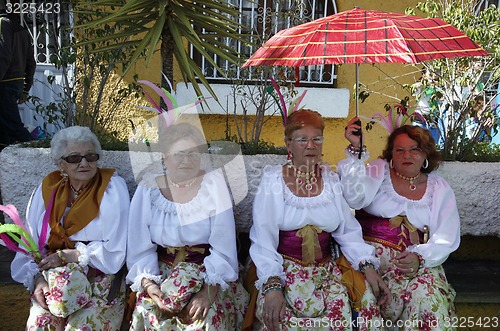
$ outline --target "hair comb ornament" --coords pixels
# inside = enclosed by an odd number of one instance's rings
[[[146,92],[144,88],[142,88],[142,91],[153,107],[139,106],[139,108],[150,110],[157,112],[160,116],[165,121],[166,127],[168,127],[178,120],[181,115],[188,110],[198,105],[207,98],[199,97],[192,102],[187,105],[180,107],[174,95],[166,90],[165,88],[159,87],[155,84],[150,81],[146,80],[138,80],[139,84],[148,86],[161,97],[161,98],[165,104],[167,109],[163,109],[155,100],[150,94]],[[166,80],[171,90],[173,90],[171,83],[165,75],[163,74],[164,79]]]
[[[366,126],[366,129],[369,130],[372,128],[373,124],[377,123],[381,125],[390,133],[391,133],[396,129],[406,124],[410,120],[414,120],[416,119],[426,124],[425,118],[418,112],[416,108],[411,109],[407,107],[408,102],[409,98],[407,97],[400,102],[402,103],[395,104],[392,106],[387,103],[384,107],[387,112],[386,116],[379,112],[373,114],[371,118],[360,116],[359,117],[363,118],[369,121]]]
[[[273,77],[270,77],[271,85],[273,86],[268,86],[266,90],[274,99],[277,104],[281,114],[283,125],[284,127],[286,124],[287,118],[289,114],[294,112],[298,110],[303,99],[306,94],[307,90],[304,90],[301,95],[294,99],[290,104],[289,108],[287,107],[284,96],[282,94],[279,86]],[[289,113],[288,109],[292,110]]]

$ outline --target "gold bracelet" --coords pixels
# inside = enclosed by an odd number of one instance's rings
[[[67,265],[67,261],[63,254],[62,250],[58,249],[56,252],[57,255],[61,261],[63,265],[63,266]]]
[[[147,290],[150,286],[154,285],[158,285],[155,282],[149,279],[146,279],[146,281],[141,281],[142,289],[143,287],[143,292],[146,292],[147,294]]]

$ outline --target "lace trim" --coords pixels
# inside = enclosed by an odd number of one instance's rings
[[[437,181],[438,177],[431,173],[427,175],[427,185],[426,190],[423,196],[420,200],[412,200],[398,194],[394,189],[390,175],[389,165],[386,161],[385,167],[384,178],[379,191],[389,197],[393,201],[399,204],[405,204],[410,206],[414,208],[424,208],[430,206],[432,203],[433,195]]]
[[[219,285],[221,290],[225,290],[229,288],[229,284],[226,283],[220,275],[212,274],[214,275],[209,275],[205,273],[205,275],[201,275],[204,279],[207,284],[210,285]]]
[[[152,204],[154,207],[168,214],[187,216],[196,214],[201,211],[206,211],[208,206],[213,206],[212,196],[209,190],[209,186],[213,186],[214,182],[213,178],[208,174],[204,174],[200,188],[196,196],[191,201],[184,203],[176,203],[165,198],[161,192],[155,180],[151,183],[149,179],[145,186],[151,188],[150,193]],[[150,186],[150,184],[154,184],[154,186]]]
[[[77,242],[75,246],[75,250],[76,248],[79,252],[78,263],[81,267],[87,267],[89,263],[90,257],[90,253],[89,255],[88,249],[86,245],[80,242]]]
[[[359,257],[354,260],[352,264],[352,266],[354,269],[359,271],[359,268],[360,264],[370,263],[374,265],[375,269],[378,270],[380,269],[380,260],[377,258],[370,256],[366,256],[364,257]]]
[[[135,277],[134,281],[130,286],[131,290],[134,292],[143,292],[142,281],[143,278],[149,279],[157,284],[160,284],[162,280],[160,275],[153,275],[145,273],[141,273]]]

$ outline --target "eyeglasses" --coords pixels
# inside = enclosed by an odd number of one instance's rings
[[[200,158],[201,156],[202,155],[198,152],[193,151],[189,152],[177,152],[169,154],[173,159],[179,162],[185,160],[183,159],[187,158],[190,160],[195,160]]]
[[[393,150],[393,154],[397,156],[403,156],[407,151],[412,156],[417,156],[421,154],[423,152],[422,149],[416,147],[407,150],[402,148],[397,148]]]
[[[88,162],[94,162],[98,161],[100,157],[99,154],[95,153],[89,153],[84,156],[76,154],[63,157],[60,158],[68,163],[75,164],[80,163],[83,158]]]
[[[316,145],[321,145],[324,141],[324,136],[316,136],[311,138],[301,137],[295,138],[291,138],[288,140],[295,142],[299,145],[303,146],[307,145],[310,140]]]

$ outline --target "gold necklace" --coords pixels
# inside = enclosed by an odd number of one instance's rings
[[[80,189],[75,189],[71,183],[69,184],[71,189],[74,194],[74,198],[71,203],[72,206],[76,201],[81,193],[85,190],[86,186]]]
[[[317,183],[317,178],[315,173],[315,169],[310,170],[312,171],[307,172],[303,172],[296,168],[290,160],[288,163],[288,168],[290,168],[294,170],[294,177],[296,177],[296,181],[297,185],[300,185],[304,183],[303,177],[305,180],[305,189],[309,191],[311,191],[313,187],[314,186],[312,185]]]
[[[409,188],[411,191],[415,191],[417,187],[416,186],[414,183],[415,180],[419,177],[421,173],[419,172],[416,176],[412,177],[407,177],[402,175],[395,170],[394,170],[396,175],[402,179],[403,179],[409,182]]]
[[[169,184],[177,188],[187,188],[193,185],[195,182],[197,178],[196,177],[191,181],[186,184],[180,184],[176,183],[169,178],[167,177]]]

